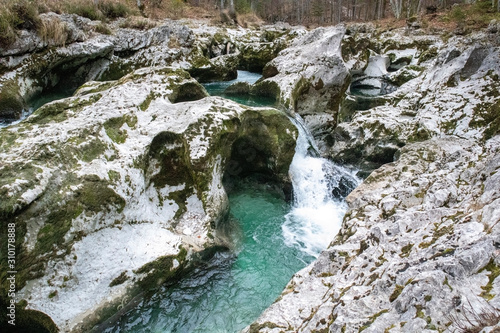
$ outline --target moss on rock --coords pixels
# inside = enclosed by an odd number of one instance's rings
[[[20,94],[18,85],[12,81],[8,81],[2,83],[0,87],[0,119],[18,119],[20,116],[23,110],[27,108],[27,106]]]

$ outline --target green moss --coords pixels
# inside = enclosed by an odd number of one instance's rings
[[[402,292],[404,288],[404,286],[398,285],[397,284],[393,292],[390,296],[389,298],[390,302],[392,302],[396,300]]]
[[[370,327],[373,322],[380,316],[385,313],[389,312],[389,310],[388,309],[384,309],[377,313],[372,316],[369,317],[369,321],[366,323],[360,328],[359,328],[358,332],[362,332],[363,331],[369,327]]]
[[[57,122],[61,122],[69,118],[68,112],[79,112],[85,107],[96,103],[102,96],[101,94],[95,94],[93,95],[87,96],[80,98],[73,98],[65,99],[46,104],[41,107],[34,112],[31,117],[26,120],[30,123],[37,124],[45,124],[53,121]]]
[[[108,176],[109,178],[112,182],[116,182],[120,180],[121,178],[121,176],[119,172],[113,170],[109,170],[108,172]]]
[[[94,139],[94,140],[84,143],[78,146],[76,151],[77,155],[82,161],[86,162],[90,162],[95,159],[103,155],[107,147],[103,142],[98,139]]]
[[[419,244],[419,248],[427,248],[436,242],[438,239],[447,234],[453,234],[454,229],[454,225],[452,224],[440,228],[438,227],[442,224],[436,223],[434,223],[434,228],[432,240],[428,242],[423,242]]]
[[[494,259],[490,259],[489,263],[478,272],[480,273],[486,270],[490,272],[490,274],[488,274],[488,282],[485,286],[481,286],[481,289],[483,289],[483,292],[479,295],[486,299],[489,300],[494,299],[492,298],[496,295],[491,293],[491,292],[493,288],[493,284],[495,280],[500,274],[500,267],[495,263]]]
[[[168,198],[168,199],[173,200],[175,201],[179,208],[176,212],[174,218],[176,219],[181,217],[187,210],[187,199],[193,192],[191,188],[185,187],[184,189],[180,191],[176,191],[169,193]]]
[[[425,301],[428,302],[432,300],[432,296],[430,295],[426,295],[424,298]]]
[[[416,314],[415,318],[422,318],[422,320],[425,316],[424,312],[421,310],[423,310],[423,306],[418,304],[415,305],[416,310]]]
[[[443,282],[443,285],[445,285],[449,287],[452,292],[453,290],[453,289],[449,283],[447,276],[446,276]]]
[[[120,144],[125,142],[127,138],[127,131],[123,129],[123,131],[121,128],[125,122],[125,117],[115,117],[117,118],[112,118],[106,121],[103,125],[108,136],[113,142]]]
[[[261,324],[255,323],[251,324],[249,328],[249,333],[258,333],[262,331],[263,329],[267,328],[271,329],[278,328],[286,328],[284,327],[278,326],[277,324],[270,322],[265,322]]]
[[[179,254],[171,256],[163,256],[152,262],[148,263],[133,272],[139,274],[146,274],[146,277],[139,281],[139,286],[144,290],[148,290],[156,288],[167,281],[171,281],[179,276],[179,274],[183,271],[187,255],[187,250],[181,247]],[[179,265],[177,268],[173,268],[174,260],[178,261]]]
[[[419,58],[418,63],[419,65],[424,62],[430,60],[434,58],[438,55],[438,51],[436,47],[430,47],[430,48],[423,52],[422,53]]]
[[[484,128],[483,139],[487,140],[500,133],[500,99],[496,98],[496,101],[493,103],[481,103],[477,105],[474,109],[474,118],[469,124],[470,127],[475,128]]]
[[[148,151],[148,157],[145,164],[145,176],[149,179],[149,183],[153,183],[156,188],[162,188],[166,185],[175,186],[183,184],[188,187],[194,183],[191,172],[192,171],[187,156],[186,144],[182,135],[175,133],[166,131],[158,134],[153,139]]]
[[[250,94],[258,96],[269,97],[275,100],[279,100],[280,94],[280,89],[277,83],[273,81],[261,81],[263,82],[256,83],[251,89]]]
[[[387,327],[384,331],[384,333],[390,333],[390,330],[394,328],[396,325],[397,324],[392,324],[391,326]]]
[[[50,292],[48,296],[49,299],[50,297],[50,299],[55,297],[56,295],[57,297],[58,291],[56,290],[51,292]]]
[[[413,247],[413,244],[409,244],[405,246],[400,250],[402,251],[400,255],[400,257],[408,257],[410,254]]]
[[[144,101],[139,105],[139,107],[142,111],[146,111],[149,107],[150,104],[156,97],[155,93],[152,90],[146,97]]]
[[[373,274],[369,276],[367,285],[371,285],[375,280],[379,278],[379,274],[375,273],[373,273]]]
[[[430,258],[431,260],[436,258],[439,257],[444,256],[448,256],[454,254],[455,250],[456,249],[450,248],[449,248],[435,254]]]
[[[360,247],[357,252],[357,255],[359,255],[365,251],[369,247],[368,242],[365,241],[367,240],[362,240],[360,243]]]
[[[173,103],[192,101],[198,100],[203,98],[209,96],[205,89],[202,85],[195,81],[188,81],[186,82],[174,83],[171,85],[172,93],[168,96],[169,100]]]
[[[51,333],[55,333],[59,332],[59,330],[51,318],[47,315],[42,312],[34,310],[26,309],[28,303],[26,300],[22,300],[16,304],[16,324],[15,329],[11,332],[22,332]],[[2,299],[0,296],[0,305],[2,309],[6,309],[8,305],[8,299]],[[2,316],[6,315],[5,311],[2,311]],[[2,320],[2,324],[6,324],[6,322]],[[4,327],[6,326],[0,325],[0,326]],[[12,331],[8,330],[6,330],[10,332]]]
[[[99,78],[99,81],[113,81],[118,80],[122,78],[126,75],[130,73],[136,68],[141,67],[140,64],[135,64],[128,62],[123,61],[119,60],[111,63],[109,66],[102,74]]]
[[[124,283],[129,278],[126,271],[123,271],[121,274],[110,282],[109,287],[111,287],[119,285]]]
[[[76,96],[83,96],[87,95],[104,91],[109,89],[114,86],[116,86],[117,82],[115,81],[96,82],[92,81],[93,82],[88,82],[84,84],[80,87],[78,89],[74,94]]]
[[[0,116],[7,118],[18,118],[22,111],[26,106],[23,100],[20,95],[19,90],[19,86],[13,81],[9,81],[5,82],[2,82],[2,86],[0,88]]]

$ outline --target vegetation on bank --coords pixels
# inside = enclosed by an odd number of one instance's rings
[[[216,0],[0,0],[0,47],[7,48],[16,40],[20,30],[29,30],[36,31],[42,39],[52,45],[64,45],[67,38],[67,29],[64,22],[39,16],[49,12],[74,14],[94,20],[99,20],[103,23],[95,28],[97,32],[109,34],[113,32],[104,23],[117,18],[128,18],[119,26],[140,29],[146,29],[156,26],[147,19],[182,18],[204,18],[219,22],[237,24],[244,26],[261,23],[261,19],[270,23],[280,21],[296,24],[315,25],[329,25],[347,21],[365,21],[385,19],[389,18],[413,22],[420,18],[422,25],[453,29],[473,29],[486,27],[492,19],[500,20],[500,0],[477,0],[473,2],[462,0],[439,1],[435,0],[355,0]]]

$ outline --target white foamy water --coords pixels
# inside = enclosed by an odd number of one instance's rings
[[[346,192],[345,188],[354,189],[359,182],[352,172],[326,159],[314,156],[310,153],[311,149],[317,152],[313,137],[307,130],[300,118],[296,118],[295,123],[299,131],[295,154],[289,170],[293,186],[294,200],[292,209],[286,216],[286,220],[282,227],[286,246],[296,246],[309,255],[317,257],[321,251],[325,249],[334,238],[341,226],[342,220],[347,208],[343,195],[339,195],[340,187]]]

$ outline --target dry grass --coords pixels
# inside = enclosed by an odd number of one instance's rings
[[[143,0],[144,5],[144,9],[142,11],[143,15],[155,20],[167,18],[174,19],[179,19],[184,17],[184,13],[187,7],[183,0]]]
[[[463,304],[461,308],[455,315],[451,314],[448,319],[452,324],[451,328],[454,328],[453,332],[458,333],[480,333],[484,328],[496,325],[500,323],[500,309],[493,306],[484,300],[480,306],[474,307],[468,299],[466,304]]]
[[[41,22],[38,32],[39,36],[47,43],[52,46],[64,46],[69,36],[69,31],[66,23],[61,21],[55,17],[44,17]]]
[[[237,14],[236,19],[236,21],[241,27],[246,28],[254,28],[262,26],[265,22],[255,14],[253,13],[248,13],[246,14]]]
[[[133,17],[129,17],[119,24],[120,28],[128,28],[140,30],[147,30],[153,28],[157,26],[156,22],[147,18],[134,16]]]

